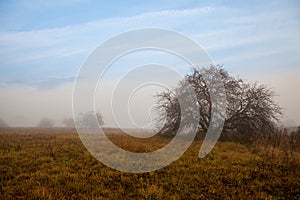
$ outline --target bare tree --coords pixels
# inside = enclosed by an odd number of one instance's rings
[[[85,113],[81,113],[77,116],[76,121],[78,127],[85,128],[92,128],[92,129],[100,125],[104,125],[103,117],[102,116],[100,112],[98,112],[96,113],[96,117],[95,119],[95,115],[94,111],[89,111]]]
[[[74,120],[73,118],[65,118],[62,123],[63,123],[63,125],[67,128],[74,128],[75,127]]]
[[[199,130],[207,131],[211,121],[212,110],[217,113],[219,109],[213,109],[212,100],[218,104],[226,107],[226,116],[221,112],[216,114],[225,119],[224,129],[234,130],[245,133],[251,133],[257,131],[268,131],[273,132],[278,127],[276,125],[281,114],[281,109],[274,100],[275,93],[264,85],[247,83],[241,79],[232,76],[220,66],[212,66],[209,68],[197,69],[193,69],[192,73],[187,75],[179,84],[177,88],[172,92],[168,90],[157,95],[157,107],[162,114],[159,116],[158,121],[164,121],[165,123],[161,131],[164,134],[173,134],[179,127],[181,121],[185,121],[182,118],[178,97],[184,96],[186,88],[184,84],[189,84],[195,92],[200,115],[198,127]],[[226,97],[226,102],[219,101],[224,97],[220,89],[220,85],[215,74],[221,79],[224,86]],[[209,92],[213,90],[215,95],[212,97]],[[188,124],[188,120],[184,122]]]
[[[52,120],[48,118],[44,118],[42,119],[41,119],[38,125],[38,127],[43,128],[53,128],[54,127],[54,123],[53,120]]]
[[[267,86],[258,84],[252,84],[241,82],[239,87],[240,93],[235,94],[235,98],[228,102],[227,112],[228,117],[225,124],[227,128],[236,130],[240,132],[253,132],[257,131],[264,132],[274,132],[277,128],[277,123],[281,114],[281,109],[274,100],[275,94],[271,89],[267,88]]]
[[[4,120],[0,118],[0,128],[7,128],[8,126],[8,125]]]

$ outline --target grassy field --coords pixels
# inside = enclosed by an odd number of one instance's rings
[[[290,162],[276,156],[268,157],[261,151],[254,151],[249,147],[233,142],[218,142],[216,146],[208,156],[202,159],[197,157],[201,142],[197,140],[182,157],[167,167],[154,172],[139,174],[133,174],[120,172],[107,167],[92,157],[82,144],[75,130],[59,129],[36,129],[32,128],[22,129],[12,129],[0,130],[0,173],[1,199],[218,199],[300,199],[300,164],[296,161]],[[126,149],[138,152],[146,152],[164,146],[169,140],[157,137],[151,140],[133,140],[129,137],[118,135],[112,135],[110,140]],[[293,156],[300,156],[296,152]]]

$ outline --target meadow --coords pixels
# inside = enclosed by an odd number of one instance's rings
[[[274,144],[268,145],[260,138],[255,141],[255,137],[251,138],[252,143],[242,142],[238,139],[222,137],[210,154],[201,160],[197,157],[201,143],[201,139],[194,142],[182,157],[167,167],[153,172],[138,174],[120,172],[106,166],[97,160],[86,150],[74,129],[57,128],[53,129],[31,128],[10,128],[0,130],[0,199],[300,199],[300,157],[298,148],[280,148]],[[157,137],[147,140],[143,139],[135,140],[130,137],[118,133],[108,136],[112,141],[122,148],[137,152],[145,152],[152,151],[168,143],[170,139]],[[268,137],[267,141],[272,140]]]

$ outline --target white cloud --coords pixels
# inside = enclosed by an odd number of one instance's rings
[[[296,46],[288,46],[286,47],[278,48],[274,49],[270,48],[264,49],[257,49],[254,51],[250,51],[248,50],[243,52],[237,53],[235,55],[228,57],[223,58],[216,60],[220,63],[224,63],[228,65],[239,62],[244,61],[249,61],[261,58],[261,57],[274,56],[284,53],[298,51],[300,47]]]
[[[7,87],[7,85],[14,85],[32,87],[39,90],[46,90],[53,89],[66,84],[73,83],[75,79],[75,77],[72,76],[68,77],[50,77],[46,79],[42,80],[38,80],[22,81],[23,80],[10,81],[3,85]]]
[[[175,10],[176,9],[170,10],[163,10],[161,11],[144,13],[139,15],[127,18],[128,19],[132,20],[133,19],[143,19],[147,18],[148,19],[152,17],[164,17],[177,16],[182,17],[187,16],[191,16],[205,14],[216,10],[216,8],[214,7],[206,6],[208,7],[203,7],[191,9],[187,9]]]

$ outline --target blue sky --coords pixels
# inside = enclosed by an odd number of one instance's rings
[[[3,98],[0,102],[0,117],[12,124],[15,119],[23,119],[28,118],[28,110],[38,104],[41,107],[48,107],[47,97],[53,97],[54,104],[60,109],[67,107],[66,111],[54,112],[55,106],[51,105],[49,110],[43,109],[35,114],[33,118],[27,121],[33,123],[41,117],[46,116],[59,119],[70,115],[70,98],[74,78],[81,65],[91,51],[108,38],[121,32],[144,27],[158,27],[174,30],[186,35],[200,44],[216,64],[223,64],[232,74],[254,81],[258,81],[270,85],[280,96],[278,100],[286,110],[286,118],[300,124],[300,109],[298,103],[300,99],[297,88],[300,83],[297,77],[300,71],[300,60],[299,56],[300,44],[300,1],[294,1],[170,1],[137,1],[88,1],[81,0],[69,1],[65,0],[57,1],[41,1],[33,0],[15,1],[0,1],[0,94]],[[28,104],[22,104],[18,99],[28,99]],[[64,96],[59,100],[54,100],[56,96]],[[12,97],[17,99],[12,101]]]

